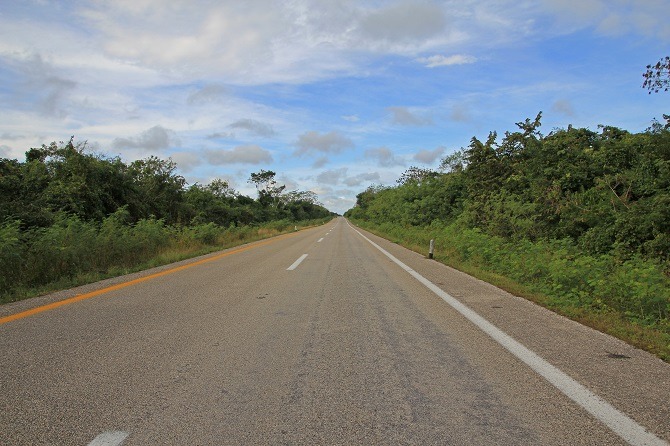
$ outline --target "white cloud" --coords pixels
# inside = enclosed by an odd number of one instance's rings
[[[300,184],[293,179],[285,175],[278,175],[277,180],[278,184],[281,185],[285,186],[285,190],[288,191],[292,191],[299,190],[300,188]]]
[[[161,0],[144,0],[140,2],[130,1],[119,1],[88,4],[81,12],[82,16],[102,33],[105,51],[112,57],[128,60],[163,70],[175,70],[181,73],[201,73],[213,70],[221,73],[232,72],[250,67],[267,58],[272,39],[278,36],[288,23],[283,20],[279,9],[267,3],[264,8],[254,1],[221,3],[205,1],[196,6],[191,1],[173,0],[168,7]]]
[[[337,168],[338,169],[327,170],[320,173],[316,178],[317,183],[321,185],[329,185],[334,186],[340,184],[344,184],[349,187],[357,187],[367,183],[375,182],[380,180],[380,174],[376,172],[366,172],[349,176],[347,174],[349,169],[347,167]],[[322,189],[328,189],[328,186],[322,186]]]
[[[345,36],[357,8],[350,5],[313,4],[313,0],[300,0],[292,2],[268,2],[264,0],[248,0],[237,2],[171,0],[169,7],[161,0],[143,0],[141,9],[132,2],[119,1],[88,3],[80,12],[86,23],[101,34],[101,47],[109,58],[122,60],[178,77],[225,78],[229,84],[262,84],[268,82],[300,82],[324,77],[350,70],[353,65],[339,53],[353,43]]]
[[[424,64],[426,67],[431,68],[445,66],[468,64],[474,63],[478,60],[473,56],[457,54],[457,55],[446,56],[442,55],[436,55],[415,59],[420,63]]]
[[[532,33],[548,32],[539,22],[539,16],[554,18],[559,22],[551,32],[558,33],[577,27],[590,25],[607,33],[637,31],[650,36],[670,38],[670,25],[664,18],[667,12],[667,0],[618,0],[615,5],[604,0],[539,0],[452,2],[410,1],[378,2],[295,0],[288,2],[269,2],[262,0],[238,2],[171,0],[168,6],[161,0],[125,0],[110,2],[76,2],[66,8],[57,8],[53,2],[40,5],[30,17],[9,17],[0,21],[0,53],[27,51],[58,56],[58,65],[94,73],[98,82],[112,80],[118,85],[149,85],[194,75],[202,80],[225,79],[230,84],[262,84],[268,82],[299,83],[346,73],[366,72],[356,59],[361,54],[400,54],[415,58],[427,52],[442,51],[462,43],[473,46],[512,41]],[[451,56],[435,55],[423,58],[423,63],[433,67],[468,61],[471,56],[457,54]],[[62,24],[52,18],[57,12],[77,22],[77,27]]]
[[[379,181],[381,177],[380,177],[379,173],[375,172],[369,172],[367,173],[363,173],[349,177],[344,180],[344,184],[350,187],[360,186],[361,184]]]
[[[211,84],[203,87],[198,90],[191,93],[187,98],[187,104],[192,105],[206,104],[219,101],[223,98],[227,96],[228,92],[226,88],[217,84]]]
[[[471,118],[468,106],[464,104],[458,104],[453,106],[451,112],[449,116],[451,120],[458,122],[467,122],[471,120]]]
[[[404,1],[383,9],[373,10],[363,17],[360,24],[360,29],[364,35],[373,39],[401,43],[421,41],[432,37],[443,31],[446,26],[446,18],[443,10],[438,3]]]
[[[167,129],[159,125],[157,125],[144,131],[137,136],[126,138],[115,138],[112,143],[112,146],[117,149],[137,149],[156,150],[168,148],[172,146],[179,146],[180,142],[173,130]]]
[[[58,75],[77,82],[79,87],[93,83],[95,92],[99,95],[104,88],[139,87],[156,86],[165,83],[164,79],[145,66],[116,58],[107,57],[100,47],[103,41],[98,29],[63,10],[54,11],[50,10],[57,2],[51,2],[29,8],[29,16],[12,17],[10,9],[4,10],[0,18],[0,57],[21,61],[38,56],[52,71],[57,71]],[[79,26],[72,26],[73,21],[77,21]]]
[[[353,198],[347,198],[344,196],[326,196],[324,197],[320,197],[320,199],[326,208],[332,211],[337,213],[342,214],[347,210],[352,208],[357,201]],[[353,194],[349,191],[349,195]]]
[[[320,168],[326,165],[328,162],[329,161],[327,157],[323,156],[316,159],[312,165],[313,168]]]
[[[329,170],[322,172],[316,177],[316,181],[321,184],[328,184],[335,185],[339,183],[345,176],[348,170],[345,166],[344,168],[338,168],[340,169]]]
[[[350,122],[357,122],[360,120],[358,116],[356,115],[345,115],[341,117],[344,120]]]
[[[274,130],[271,125],[256,120],[250,119],[242,119],[237,121],[230,124],[229,127],[234,128],[244,129],[248,131],[253,135],[263,137],[271,137],[276,134]]]
[[[269,163],[273,161],[272,156],[268,150],[256,145],[246,145],[244,146],[238,146],[230,150],[209,150],[205,151],[204,155],[208,162],[215,165],[242,164],[254,164]]]
[[[444,147],[439,147],[433,150],[426,150],[428,149],[421,150],[414,155],[413,159],[422,163],[427,164],[431,164],[433,163],[442,156],[445,150]]]
[[[90,30],[95,30],[95,42],[107,59],[164,73],[174,78],[195,76],[205,79],[219,79],[223,75],[229,84],[263,84],[269,82],[299,83],[359,71],[356,60],[351,58],[352,54],[371,53],[388,53],[415,56],[420,52],[436,49],[445,44],[463,40],[466,34],[456,22],[452,25],[447,18],[444,6],[436,2],[405,0],[388,5],[351,1],[326,2],[322,0],[296,0],[289,2],[268,2],[264,0],[250,0],[235,2],[171,0],[169,7],[161,0],[142,0],[139,5],[132,1],[92,2],[78,6],[78,19]]]
[[[563,20],[574,22],[588,23],[597,20],[606,10],[605,3],[601,0],[543,0],[539,3],[543,3],[548,10],[558,16]]]
[[[175,152],[170,154],[170,158],[176,163],[179,170],[184,173],[190,173],[194,171],[198,166],[202,165],[202,159],[190,152]]]
[[[210,134],[209,134],[205,137],[208,139],[230,139],[234,138],[235,135],[233,133],[223,132],[215,132]]]
[[[353,141],[349,138],[336,131],[322,134],[316,131],[309,131],[299,136],[298,141],[294,144],[297,148],[294,153],[296,156],[311,155],[322,153],[338,153],[354,146]]]
[[[16,83],[10,96],[12,102],[27,110],[34,109],[43,115],[50,117],[65,118],[69,110],[69,95],[77,86],[77,82],[66,77],[50,63],[46,62],[40,54],[33,54],[29,56],[21,56],[10,58],[4,58],[3,63],[17,75]]]
[[[376,148],[365,150],[365,157],[376,160],[380,167],[385,167],[400,166],[405,164],[401,160],[397,159],[393,153],[389,148],[385,147]]]
[[[0,140],[4,140],[15,141],[20,140],[24,138],[24,136],[20,135],[13,134],[9,132],[5,132],[0,135]]]
[[[410,126],[423,126],[432,124],[432,119],[427,117],[423,117],[411,111],[407,107],[393,106],[391,107],[387,107],[387,111],[391,112],[392,118],[392,122],[395,124]]]
[[[570,32],[586,27],[591,27],[605,35],[624,35],[632,32],[660,39],[664,41],[670,41],[670,22],[666,19],[669,6],[666,0],[650,0],[646,1],[634,0],[620,0],[616,2],[605,0],[542,0],[539,4],[544,10],[553,16],[556,21],[556,26],[561,29],[563,33]]]
[[[319,196],[321,197],[329,194],[333,194],[333,188],[329,186],[325,185],[317,185],[319,186],[313,187],[310,190],[315,193]]]
[[[575,113],[571,102],[565,99],[556,100],[552,106],[552,111],[562,114],[569,117],[574,117]]]

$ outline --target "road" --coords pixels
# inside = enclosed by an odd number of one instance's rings
[[[0,307],[0,445],[118,445],[330,444],[569,445],[667,444],[670,439],[670,366],[648,354],[354,227],[341,217],[328,224],[200,258],[51,295]],[[65,303],[58,307],[43,307],[52,302]]]

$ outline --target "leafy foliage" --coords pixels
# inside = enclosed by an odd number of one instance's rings
[[[320,204],[314,193],[297,191],[284,193],[285,186],[277,185],[274,172],[262,170],[252,176],[259,188],[258,201],[240,194],[219,178],[208,184],[187,186],[174,161],[151,157],[126,164],[119,158],[109,158],[89,151],[85,143],[75,145],[72,138],[66,143],[53,143],[28,150],[25,162],[0,158],[0,299],[12,299],[16,289],[38,287],[88,273],[104,272],[114,268],[128,268],[151,259],[165,250],[216,245],[224,239],[223,235],[232,231],[246,238],[245,227],[272,224],[289,227],[291,222],[329,218],[333,215]]]
[[[285,188],[285,185],[278,186],[277,182],[275,178],[276,173],[272,171],[266,171],[262,169],[259,173],[251,173],[250,178],[248,182],[255,184],[258,192],[258,199],[260,203],[266,206],[270,205],[274,207],[277,207],[280,201],[281,195]]]
[[[435,221],[447,223],[458,222],[462,227],[477,228],[485,233],[510,239],[570,239],[590,254],[610,253],[623,262],[636,255],[652,260],[667,262],[670,258],[668,239],[670,232],[670,201],[670,131],[663,129],[635,134],[609,126],[601,126],[598,133],[584,128],[556,129],[545,136],[538,132],[541,116],[518,123],[519,131],[506,133],[502,140],[492,131],[484,142],[473,136],[469,146],[460,152],[454,168],[454,157],[444,158],[442,165],[450,171],[427,172],[409,169],[395,187],[372,187],[358,195],[356,206],[345,215],[378,223],[395,222],[405,226],[429,225]]]
[[[297,214],[309,219],[329,216],[330,212],[323,207],[313,193],[297,191],[284,193],[285,186],[276,184],[275,172],[262,170],[251,174],[251,181],[255,183],[260,194],[257,200],[238,194],[225,180],[215,179],[209,184],[187,186],[185,179],[177,173],[177,164],[170,159],[164,160],[153,156],[127,164],[119,158],[108,158],[88,151],[85,143],[75,145],[72,138],[68,143],[53,143],[29,150],[23,163],[16,160],[0,159],[0,221],[19,220],[23,229],[55,225],[58,214],[77,215],[81,220],[100,222],[120,209],[125,209],[129,223],[152,218],[163,221],[168,225],[184,225],[214,223],[222,226],[252,224],[292,218]]]

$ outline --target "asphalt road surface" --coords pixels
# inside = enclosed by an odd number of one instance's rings
[[[531,303],[353,227],[342,217],[329,224],[173,265],[0,307],[0,445],[264,445],[371,445],[375,444],[448,445],[578,445],[665,444],[670,440],[670,366],[644,352],[558,316]]]

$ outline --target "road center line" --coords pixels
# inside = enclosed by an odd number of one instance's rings
[[[295,270],[300,264],[308,255],[309,254],[304,254],[298,258],[291,266],[287,268],[288,271]]]
[[[347,222],[350,227],[387,257],[420,282],[512,354],[522,361],[564,394],[600,421],[629,444],[637,446],[648,445],[668,446],[667,442],[657,437],[642,426],[562,371],[548,362],[482,317],[477,313],[447,293],[402,262],[380,246],[368,238]]]
[[[87,446],[118,446],[127,438],[129,434],[125,432],[119,431],[109,431],[103,433],[99,435],[92,441]]]
[[[321,238],[316,242],[319,243],[325,239],[323,238]]]

